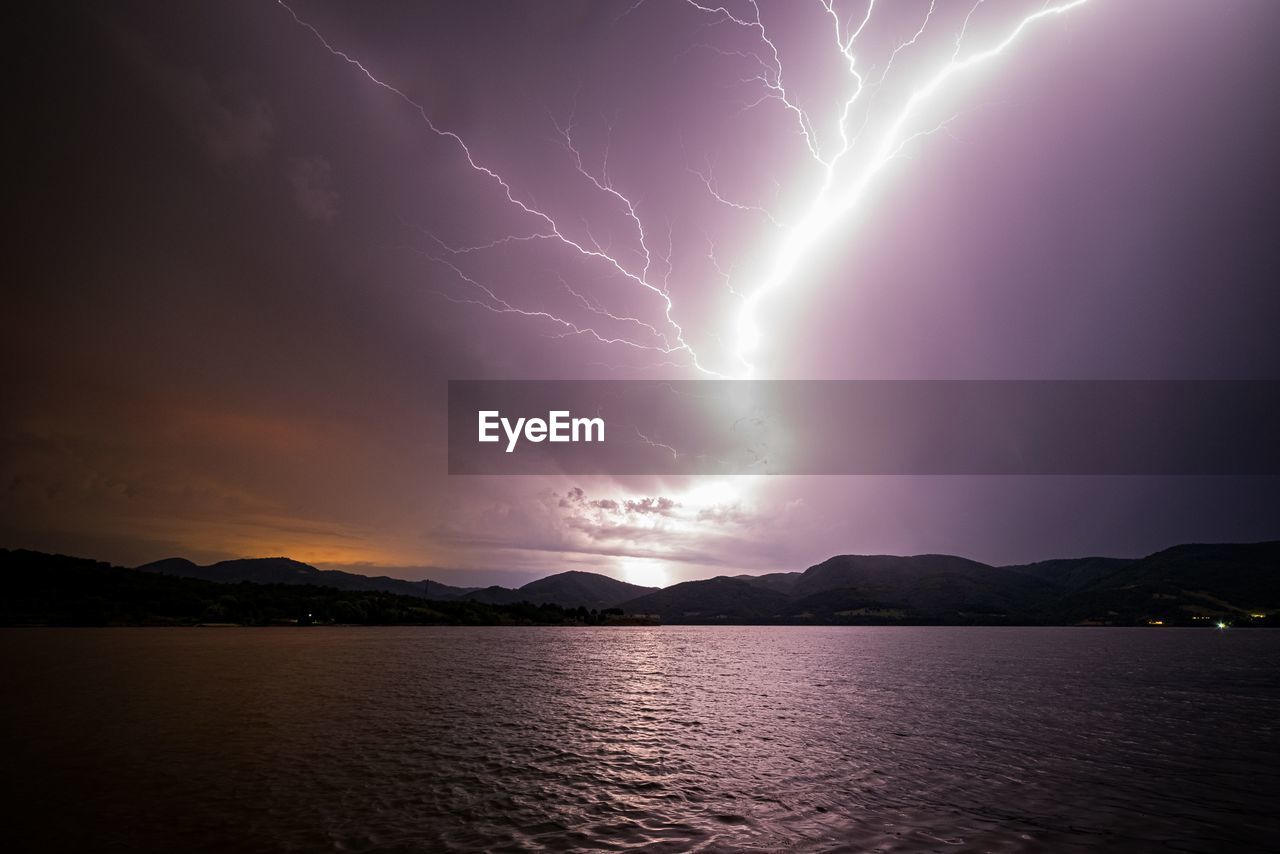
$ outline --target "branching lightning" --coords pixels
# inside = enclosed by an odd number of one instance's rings
[[[635,271],[600,246],[588,232],[589,246],[567,235],[554,218],[531,202],[527,203],[517,197],[511,185],[502,175],[479,162],[461,135],[435,125],[424,106],[400,89],[375,75],[365,64],[332,45],[316,27],[300,17],[285,0],[276,0],[298,24],[308,30],[329,53],[354,67],[372,83],[393,94],[413,109],[432,133],[453,142],[460,150],[468,166],[498,185],[507,201],[541,223],[546,230],[524,238],[556,240],[582,256],[605,263],[628,280],[654,294],[662,301],[664,318],[673,331],[675,345],[652,346],[623,338],[612,338],[548,312],[523,310],[500,298],[490,289],[464,274],[457,266],[435,255],[428,255],[431,259],[448,267],[465,282],[480,290],[489,299],[455,300],[481,306],[495,313],[509,313],[550,320],[569,330],[569,334],[589,335],[602,343],[621,344],[668,355],[684,353],[694,368],[706,374],[719,377],[723,375],[704,366],[694,350],[685,339],[684,330],[673,318],[674,307],[667,288],[649,281],[652,257],[647,234],[632,201],[612,187],[606,177],[603,182],[585,170],[573,144],[570,127],[562,130],[568,147],[575,156],[579,172],[600,190],[611,195],[624,205],[637,230],[639,243],[645,262],[641,271]],[[466,247],[466,251],[478,251],[485,246]],[[522,238],[503,238],[508,241]]]
[[[1045,7],[1024,17],[999,43],[961,58],[963,39],[970,20],[983,1],[978,0],[966,18],[951,59],[909,95],[881,135],[872,155],[856,174],[846,179],[840,173],[841,162],[855,147],[858,137],[848,138],[844,131],[851,106],[864,89],[863,78],[857,74],[852,49],[857,36],[866,25],[867,18],[847,41],[841,43],[839,18],[832,9],[832,0],[820,0],[835,20],[836,39],[850,63],[850,71],[858,82],[853,94],[846,102],[840,120],[842,148],[827,164],[824,178],[814,199],[795,227],[789,230],[775,254],[768,273],[743,301],[738,315],[736,356],[745,368],[747,376],[752,376],[756,369],[750,357],[762,338],[757,318],[763,302],[790,282],[810,250],[864,198],[873,180],[919,133],[908,134],[909,123],[921,106],[942,90],[953,78],[1004,53],[1029,26],[1044,18],[1061,15],[1083,4],[1088,0],[1072,0]],[[932,5],[923,26],[910,41],[898,47],[893,56],[921,36],[933,11]],[[868,20],[874,3],[868,3]]]
[[[505,202],[531,221],[528,231],[468,245],[454,245],[426,232],[432,248],[413,250],[451,273],[468,295],[440,294],[453,302],[551,325],[553,337],[583,336],[599,343],[653,353],[656,365],[681,364],[713,377],[753,377],[759,372],[753,359],[762,342],[761,318],[767,302],[785,291],[830,233],[867,201],[873,181],[918,138],[946,127],[946,120],[927,128],[918,124],[923,108],[966,72],[1005,53],[1037,22],[1068,13],[1088,0],[1047,0],[1044,6],[1016,20],[995,43],[966,51],[967,33],[984,0],[974,0],[953,35],[955,47],[911,75],[919,81],[873,122],[870,102],[881,98],[892,71],[914,58],[947,0],[930,0],[921,22],[912,21],[910,35],[894,44],[879,68],[865,68],[859,60],[863,40],[876,25],[881,8],[875,0],[853,0],[842,10],[836,0],[816,0],[816,13],[828,20],[832,36],[825,47],[844,70],[848,83],[830,100],[823,123],[815,120],[784,69],[782,43],[767,30],[759,0],[715,5],[697,0],[666,0],[716,25],[734,30],[753,47],[692,44],[688,50],[706,49],[725,61],[746,65],[738,84],[754,91],[742,110],[764,109],[776,104],[802,140],[804,150],[819,176],[807,196],[784,215],[723,188],[707,157],[702,168],[685,167],[728,215],[753,216],[767,246],[754,281],[735,264],[723,267],[716,242],[703,230],[688,240],[709,264],[712,276],[736,298],[729,323],[733,338],[720,370],[709,367],[710,357],[698,354],[677,317],[671,286],[675,240],[671,221],[666,222],[665,243],[646,223],[636,198],[617,185],[610,175],[608,144],[596,169],[589,166],[576,136],[576,107],[566,122],[551,121],[573,174],[627,221],[629,235],[621,249],[597,240],[585,218],[572,226],[514,190],[512,182],[481,160],[458,132],[437,125],[423,105],[332,42],[283,0],[276,2],[326,50],[413,110],[431,133],[455,146],[465,167],[497,188]],[[659,317],[647,321],[631,312],[609,310],[602,301],[558,278],[574,307],[596,319],[585,323],[541,308],[525,308],[462,268],[472,254],[518,248],[536,242],[550,242],[621,280],[652,302]],[[638,0],[617,21],[637,11],[646,1]]]

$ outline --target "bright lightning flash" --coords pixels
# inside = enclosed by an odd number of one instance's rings
[[[848,138],[846,129],[850,108],[864,90],[863,77],[857,73],[852,48],[871,16],[875,0],[870,0],[863,22],[846,41],[841,42],[839,17],[833,9],[833,0],[820,0],[835,20],[836,40],[849,62],[849,68],[857,83],[853,95],[845,104],[840,120],[842,147],[832,158],[823,160],[826,168],[821,186],[805,214],[784,239],[774,256],[767,275],[744,299],[738,315],[736,356],[751,377],[756,369],[749,357],[762,340],[757,320],[764,300],[785,288],[815,245],[863,200],[874,178],[920,133],[909,134],[910,122],[922,105],[942,91],[953,78],[1006,52],[1029,26],[1042,19],[1063,14],[1083,4],[1088,0],[1075,0],[1047,6],[1023,18],[999,43],[960,58],[963,29],[953,57],[908,97],[884,131],[872,155],[853,176],[844,177],[840,170],[841,163],[855,148],[858,137]],[[890,65],[899,52],[914,43],[923,32],[937,4],[931,4],[924,24],[911,40],[900,45],[890,58]],[[759,27],[761,39],[768,40],[758,18],[758,6],[752,1],[757,13],[756,22],[735,22]],[[983,0],[978,0],[965,20],[966,25]],[[776,58],[778,50],[769,42],[772,53]],[[776,78],[782,80],[780,66]]]
[[[703,169],[688,168],[715,201],[732,213],[756,217],[768,246],[758,282],[729,290],[738,299],[730,349],[733,367],[712,368],[694,348],[676,316],[670,285],[674,239],[669,223],[663,234],[645,226],[636,200],[611,181],[606,148],[600,170],[589,169],[576,140],[573,116],[565,125],[552,121],[577,180],[583,181],[629,223],[629,244],[618,251],[597,242],[584,218],[579,229],[560,222],[530,198],[522,198],[502,173],[482,162],[459,134],[436,124],[424,106],[332,42],[283,0],[276,2],[326,50],[412,109],[431,133],[455,145],[466,168],[497,187],[506,203],[530,219],[531,231],[470,246],[451,245],[428,233],[432,248],[414,250],[452,273],[471,296],[441,295],[454,302],[553,326],[553,337],[583,336],[602,344],[655,353],[655,366],[679,364],[713,377],[751,378],[758,373],[752,358],[762,344],[761,318],[767,301],[784,292],[829,235],[868,199],[871,183],[914,140],[941,128],[919,129],[916,121],[923,108],[966,72],[1005,53],[1037,22],[1068,13],[1088,0],[1052,0],[1007,28],[1002,38],[980,49],[965,51],[966,32],[985,0],[973,0],[955,38],[954,50],[932,69],[926,64],[919,83],[888,108],[886,120],[871,126],[869,101],[878,97],[901,55],[921,42],[945,0],[930,0],[922,20],[907,39],[897,42],[874,80],[858,63],[859,44],[877,16],[876,0],[857,1],[854,15],[841,13],[835,0],[816,0],[818,14],[831,20],[835,53],[851,84],[828,104],[837,133],[828,141],[789,84],[779,44],[764,26],[759,0],[739,0],[744,12],[695,0],[668,0],[709,19],[709,24],[733,27],[756,44],[751,50],[699,45],[730,61],[748,63],[749,70],[741,82],[760,93],[742,106],[746,110],[774,103],[794,122],[809,157],[819,170],[820,180],[792,215],[777,216],[760,204],[734,200],[713,175],[709,159]],[[654,302],[657,315],[650,321],[615,311],[559,279],[577,307],[598,319],[587,324],[546,310],[523,308],[462,268],[468,254],[539,241],[552,242],[619,278]],[[718,287],[728,285],[734,268],[722,269],[714,242],[703,232],[689,238],[710,261]],[[622,17],[635,12],[646,0],[639,0]],[[875,132],[869,144],[863,140],[870,125]],[[853,127],[859,108],[864,111],[860,126]],[[613,332],[620,326],[631,330],[627,335]],[[785,5],[788,13],[799,6],[798,2]]]

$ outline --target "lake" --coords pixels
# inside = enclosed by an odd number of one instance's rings
[[[866,627],[665,627],[589,628],[16,629],[0,631],[5,691],[5,832],[8,850],[298,851],[993,851],[1247,851],[1271,848],[1280,832],[1274,795],[1280,788],[1280,632],[1262,630]]]

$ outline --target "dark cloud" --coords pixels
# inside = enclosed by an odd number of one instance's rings
[[[649,497],[638,500],[628,500],[623,504],[627,512],[632,513],[670,515],[672,510],[679,505],[674,500],[664,497]]]
[[[265,99],[248,94],[231,92],[228,86],[213,82],[202,72],[163,60],[138,34],[120,30],[116,37],[121,50],[128,57],[140,78],[169,111],[173,117],[214,162],[223,162],[261,157],[267,153],[276,134],[276,121],[273,111]]]
[[[289,163],[287,174],[298,208],[310,219],[330,223],[337,219],[339,194],[332,188],[332,169],[330,163],[323,157],[313,156],[302,158],[292,158]]]
[[[662,496],[655,496],[632,499],[619,500],[611,498],[589,499],[585,491],[580,487],[574,487],[558,498],[557,505],[562,508],[579,507],[638,514],[670,515],[679,504],[673,499]]]

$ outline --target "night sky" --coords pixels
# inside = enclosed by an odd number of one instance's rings
[[[760,3],[766,43],[748,2],[726,6],[736,18],[686,2],[258,3],[40,4],[17,14],[11,69],[13,160],[0,431],[0,544],[76,554],[132,565],[177,554],[199,561],[283,554],[321,566],[469,584],[515,583],[562,569],[588,569],[643,583],[804,568],[835,553],[952,553],[999,564],[1088,554],[1141,555],[1178,542],[1259,540],[1280,537],[1280,481],[1270,477],[809,477],[689,478],[447,477],[444,384],[450,379],[703,379],[1280,379],[1277,239],[1280,6],[1270,0],[1212,3],[1095,0],[1031,24],[1003,54],[961,75],[911,116],[892,155],[847,210],[831,217],[769,297],[751,301],[811,206],[843,141],[837,117],[857,85],[839,44],[863,24],[866,3]],[[919,1],[876,8],[849,52],[865,87],[845,123],[851,151],[830,170],[836,194],[858,183],[905,102],[943,66],[999,42],[1043,3]]]

